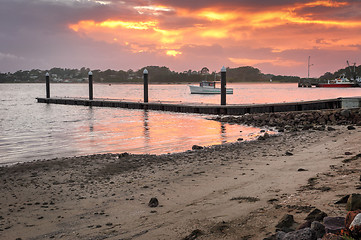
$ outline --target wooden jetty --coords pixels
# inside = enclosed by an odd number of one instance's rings
[[[350,108],[357,108],[361,107],[361,97],[345,98],[295,102],[283,103],[261,104],[249,104],[245,105],[237,104],[220,105],[212,104],[187,103],[181,102],[167,102],[163,101],[149,102],[134,101],[115,99],[96,98],[91,100],[84,98],[63,98],[53,97],[51,98],[36,98],[39,103],[55,104],[74,105],[101,107],[126,108],[129,109],[144,109],[175,112],[188,113],[210,114],[217,115],[221,114],[228,115],[239,115],[257,113],[285,112],[292,111],[302,111],[327,109]]]

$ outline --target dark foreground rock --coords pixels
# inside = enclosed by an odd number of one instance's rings
[[[338,234],[342,231],[341,230],[345,228],[345,218],[343,217],[325,217],[323,222],[325,227],[326,233],[334,233]]]
[[[346,208],[348,211],[355,211],[353,210],[361,209],[361,194],[351,194],[348,199],[347,203]]]
[[[153,208],[158,206],[159,204],[159,202],[157,198],[151,198],[148,204],[148,206]]]
[[[290,228],[292,227],[292,226],[295,222],[293,216],[294,215],[287,214],[283,216],[276,226],[276,229],[280,230],[284,232],[289,232],[295,229]]]
[[[281,232],[277,234],[277,239],[282,240],[317,240],[315,231],[310,228],[305,228],[303,229],[287,233],[281,233]]]

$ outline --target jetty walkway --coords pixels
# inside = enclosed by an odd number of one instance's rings
[[[321,100],[295,102],[263,104],[231,104],[225,105],[192,103],[188,103],[177,101],[172,102],[162,101],[145,102],[116,99],[96,98],[91,100],[84,98],[73,98],[54,97],[50,98],[36,98],[39,103],[55,104],[72,105],[76,105],[100,107],[126,108],[129,109],[143,109],[165,111],[187,113],[193,113],[219,115],[219,114],[230,115],[239,115],[257,113],[285,112],[292,111],[303,111],[312,110],[348,108],[357,108],[361,107],[361,97],[345,98],[341,98]]]

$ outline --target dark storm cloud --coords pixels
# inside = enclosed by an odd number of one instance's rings
[[[40,1],[21,1],[3,0],[1,4],[0,13],[0,30],[14,31],[26,28],[31,27],[56,31],[67,26],[67,24],[77,22],[86,19],[91,19],[98,21],[113,17],[118,17],[123,15],[127,15],[127,17],[131,17],[132,11],[126,8],[117,8],[107,5],[96,4],[88,1],[83,3],[78,2],[68,3],[64,2]],[[135,10],[133,14],[136,14]]]
[[[69,1],[47,1],[25,0],[21,1],[17,0],[2,0],[0,10],[0,71],[14,71],[19,69],[38,68],[49,65],[53,66],[59,64],[63,65],[67,62],[74,62],[78,58],[80,66],[88,60],[85,58],[81,61],[83,55],[89,55],[89,52],[98,52],[98,55],[103,56],[103,51],[113,56],[115,46],[111,46],[113,50],[108,51],[106,44],[102,44],[86,39],[81,38],[68,28],[68,24],[75,23],[82,20],[91,19],[97,21],[101,21],[113,17],[126,16],[130,18],[137,13],[133,12],[126,8],[115,8],[112,6],[96,4],[88,1],[79,2]],[[121,52],[121,47],[117,46],[117,51]]]

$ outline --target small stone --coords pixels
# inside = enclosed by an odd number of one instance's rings
[[[352,153],[350,152],[346,152],[343,154],[348,155],[352,155]]]
[[[274,198],[273,199],[269,199],[267,202],[271,204],[275,202],[278,202],[279,200]]]
[[[151,198],[148,204],[149,207],[157,207],[159,204],[159,202],[157,198],[153,197],[154,198]]]
[[[278,132],[284,132],[285,131],[284,128],[278,128]]]
[[[185,240],[195,240],[200,236],[204,234],[201,230],[197,229],[195,230],[193,230],[191,234],[190,234],[184,238],[182,239]]]
[[[198,145],[193,145],[192,148],[192,150],[199,150],[203,149],[203,147]]]
[[[329,131],[335,131],[336,129],[332,127],[328,126],[327,129]]]
[[[357,129],[353,126],[348,126],[347,129],[350,130],[354,130]]]
[[[276,238],[275,239],[279,240],[283,240],[285,235],[286,235],[286,233],[282,231],[278,231],[276,234]]]
[[[264,136],[260,136],[259,135],[258,140],[262,140],[260,141],[265,140],[265,137]]]
[[[292,153],[288,151],[285,152],[286,156],[293,156],[293,153]]]
[[[125,152],[124,153],[118,154],[118,158],[120,158],[124,157],[129,156],[129,153]]]
[[[322,240],[343,240],[345,239],[341,237],[341,236],[330,233],[325,234],[322,238]]]
[[[298,169],[299,172],[304,171],[308,171],[308,170],[301,168]]]
[[[245,139],[241,138],[238,138],[237,141],[243,141]]]
[[[265,139],[270,138],[270,137],[269,133],[265,132],[263,136]]]

